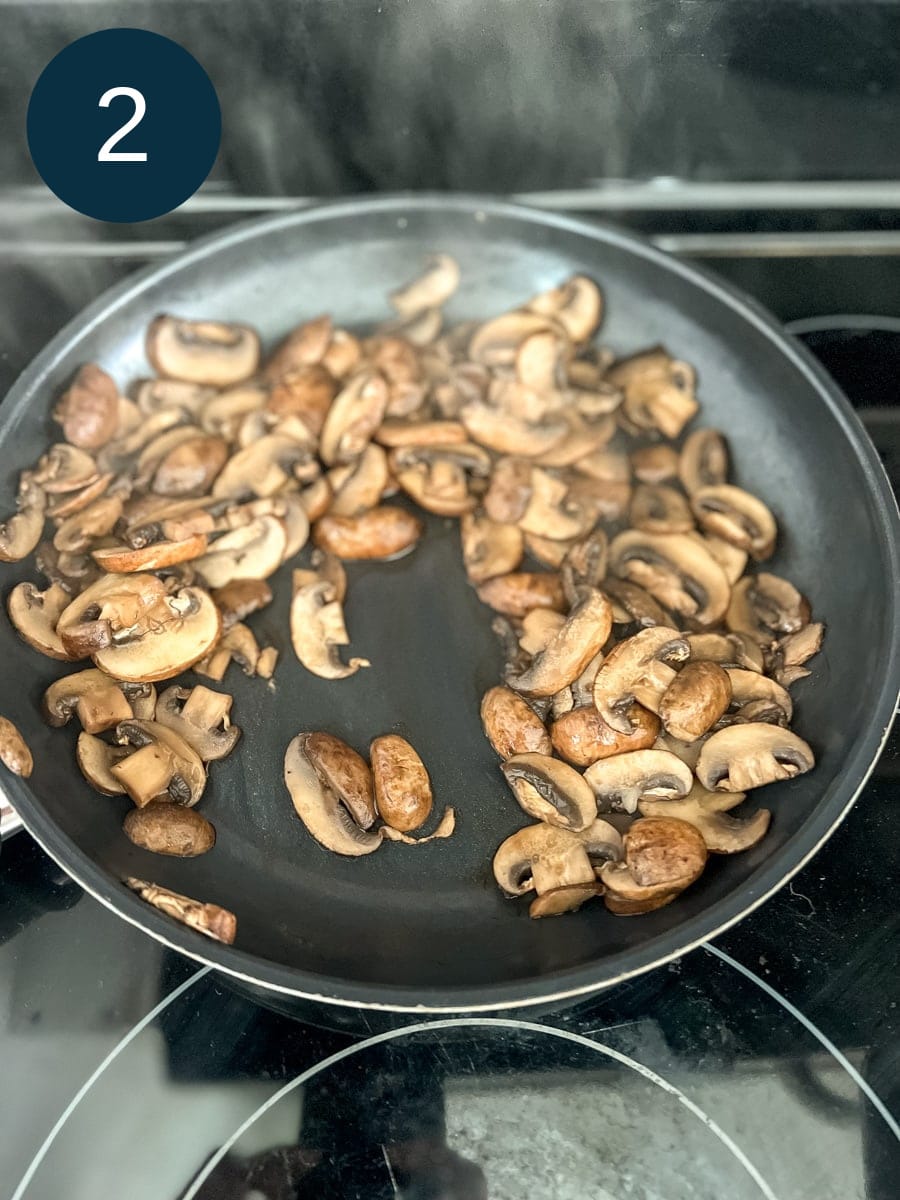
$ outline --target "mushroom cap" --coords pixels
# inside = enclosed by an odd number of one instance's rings
[[[626,752],[597,761],[585,771],[584,778],[594,796],[596,809],[601,812],[621,811],[631,813],[637,810],[639,799],[649,795],[675,797],[686,795],[692,786],[693,778],[690,768],[676,756],[668,751],[653,748]]]
[[[780,780],[790,779],[811,769],[815,763],[814,755],[808,744],[792,731],[767,723],[754,722],[734,725],[713,734],[703,745],[695,772],[701,784],[709,791],[742,792]]]
[[[522,532],[516,524],[495,522],[485,514],[468,512],[462,515],[460,526],[463,559],[469,580],[474,584],[480,584],[493,577],[514,572],[520,564],[524,553],[524,541]]]
[[[383,821],[394,829],[406,834],[418,828],[429,818],[433,801],[431,785],[427,770],[418,754],[407,740],[393,733],[375,738],[369,746],[376,808]]]
[[[585,845],[579,835],[568,830],[541,822],[518,831],[502,842],[493,859],[493,871],[497,884],[508,896],[520,896],[534,889],[540,894],[558,887],[592,883],[596,877]]]
[[[745,800],[745,793],[708,792],[700,783],[695,783],[687,796],[675,799],[644,798],[639,802],[639,810],[642,816],[672,817],[686,821],[699,830],[710,852],[726,854],[742,852],[756,845],[767,832],[771,819],[769,810],[761,809],[748,818],[736,818],[726,814]]]
[[[612,610],[608,599],[596,589],[589,589],[562,626],[553,636],[525,673],[509,682],[516,690],[531,696],[552,696],[577,679],[606,643],[612,628]]]
[[[7,602],[7,609],[10,620],[20,637],[35,649],[50,658],[67,661],[71,658],[56,630],[56,626],[61,614],[73,599],[59,584],[54,583],[42,593],[32,582],[24,581],[16,585],[10,593]]]
[[[131,682],[154,682],[170,678],[202,659],[218,641],[221,633],[221,621],[218,610],[209,594],[201,589],[189,587],[164,598],[140,623],[138,636],[122,641],[115,640],[92,655],[95,665],[115,678]]]
[[[123,825],[123,831],[128,839],[137,846],[154,853],[183,858],[196,857],[212,849],[216,839],[215,829],[211,823],[197,811],[164,801],[152,801],[141,808],[134,808],[126,815]]]
[[[20,732],[13,722],[5,717],[0,716],[0,760],[7,769],[23,778],[27,778],[31,775],[33,768],[33,757]]]
[[[197,559],[207,548],[206,534],[196,533],[180,540],[154,542],[139,549],[133,549],[127,546],[102,547],[91,551],[91,555],[99,567],[112,574],[123,574],[154,571],[180,563]]]
[[[361,829],[333,790],[324,783],[307,756],[305,750],[307,735],[299,734],[289,744],[284,759],[284,777],[295,811],[313,838],[328,851],[355,857],[371,853],[381,845],[382,839],[379,834]]]
[[[591,703],[575,706],[555,719],[549,729],[553,747],[562,758],[578,767],[587,767],[600,760],[631,751],[651,748],[655,743],[661,725],[657,715],[637,704],[632,704],[625,714],[630,726],[629,732],[623,733],[609,726]]]
[[[508,687],[497,686],[490,689],[484,696],[481,703],[481,718],[485,733],[493,748],[502,759],[508,759],[515,755],[532,752],[548,757],[553,753],[550,738],[541,719],[524,698]]]
[[[701,736],[714,726],[727,710],[732,700],[732,673],[724,671],[717,663],[701,660],[688,662],[674,678],[660,700],[659,716],[667,731],[681,740],[690,741]],[[758,678],[763,678],[752,672],[740,672]]]
[[[646,817],[635,821],[623,837],[624,861],[605,865],[598,874],[606,889],[605,902],[609,910],[622,916],[654,910],[670,902],[701,875],[707,860],[706,845],[699,831],[685,821],[667,817]]]
[[[529,752],[513,755],[502,764],[501,769],[518,802],[525,812],[552,825],[575,831],[586,829],[597,815],[597,807],[593,792],[584,779],[573,767],[547,755]]]
[[[418,516],[394,505],[382,505],[353,518],[340,517],[327,514],[316,521],[313,532],[313,540],[320,549],[331,552],[341,559],[370,559],[389,560],[403,556],[413,549],[424,532],[424,524]]]
[[[326,732],[315,732],[305,735],[304,753],[324,785],[335,793],[348,810],[358,826],[363,829],[370,829],[378,817],[372,771],[361,755],[340,739]]]

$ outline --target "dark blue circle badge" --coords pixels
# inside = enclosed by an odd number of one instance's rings
[[[206,72],[192,55],[172,40],[148,31],[127,28],[102,30],[73,42],[53,58],[39,77],[31,95],[27,116],[27,138],[34,165],[49,188],[70,207],[90,217],[108,222],[139,222],[165,214],[187,200],[205,180],[215,161],[221,137],[221,115],[216,93]]]

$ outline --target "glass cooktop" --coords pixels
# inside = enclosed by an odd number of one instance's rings
[[[428,1022],[340,1009],[283,1015],[139,933],[82,892],[21,832],[4,843],[0,857],[0,1199],[5,1200],[290,1200],[298,1197],[424,1200],[722,1200],[894,1200],[900,1175],[900,981],[896,865],[900,858],[900,743],[895,733],[862,797],[830,841],[789,886],[727,934],[669,966],[565,1009]],[[140,252],[102,258],[69,246],[59,259],[15,260],[0,302],[0,383],[8,383],[59,324],[133,264]],[[803,334],[857,404],[897,486],[900,482],[900,334],[890,321],[817,322]],[[757,295],[785,315],[757,263]]]

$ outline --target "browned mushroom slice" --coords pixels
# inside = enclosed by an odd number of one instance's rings
[[[282,563],[286,546],[286,532],[284,522],[273,516],[264,516],[251,523],[225,534],[212,543],[208,553],[196,558],[194,566],[199,578],[209,587],[220,588],[235,580],[250,579],[258,580],[268,578]]]
[[[278,649],[272,646],[266,646],[261,649],[257,662],[256,671],[256,675],[261,678],[268,680],[272,678],[280,655]]]
[[[424,273],[403,287],[392,292],[389,297],[391,303],[400,316],[406,318],[414,317],[428,309],[440,308],[452,296],[459,286],[460,272],[458,263],[449,254],[438,254],[429,259]]]
[[[635,451],[630,455],[632,468],[636,478],[642,483],[650,485],[660,485],[678,479],[679,461],[679,453],[670,445],[649,445]]]
[[[119,745],[134,747],[130,754],[109,766],[110,773],[118,780],[137,807],[143,807],[155,799],[166,796],[177,804],[192,807],[198,803],[205,788],[207,776],[201,759],[189,744],[174,731],[152,720],[131,719],[122,722],[116,727],[115,740]]]
[[[571,351],[569,339],[557,331],[550,328],[528,335],[517,348],[515,359],[515,373],[519,383],[538,392],[555,392],[564,386],[566,379],[566,363]]]
[[[158,570],[172,565],[197,559],[207,549],[207,538],[205,534],[195,534],[178,541],[159,541],[136,550],[124,545],[105,547],[91,551],[94,560],[104,571],[121,574]]]
[[[129,575],[104,575],[75,598],[70,600],[57,619],[56,632],[69,658],[83,658],[108,645],[117,637],[121,637],[145,619],[148,613],[165,599],[166,587],[162,580],[153,575],[136,573]]]
[[[584,773],[584,780],[589,786],[595,799],[596,810],[601,813],[616,812],[634,813],[641,798],[646,796],[675,797],[686,795],[693,782],[692,771],[676,756],[666,751],[655,749],[643,749],[618,754],[594,762]]]
[[[45,522],[47,501],[44,491],[29,475],[23,474],[20,481],[17,499],[17,512],[5,522],[0,524],[0,561],[7,562],[19,561],[32,552],[39,543]]]
[[[238,665],[245,675],[252,676],[257,674],[261,651],[251,630],[244,623],[238,622],[232,625],[215,644],[210,653],[194,665],[194,671],[218,682],[222,680],[232,660]]]
[[[727,482],[729,467],[729,455],[726,441],[719,431],[712,429],[699,429],[688,435],[682,449],[679,467],[679,476],[686,491],[690,496],[702,488],[721,485]]]
[[[534,899],[529,906],[529,916],[533,919],[559,915],[578,910],[587,901],[603,893],[603,887],[596,879],[593,883],[573,885],[553,889]]]
[[[291,741],[286,751],[284,763],[284,778],[296,813],[312,837],[327,850],[352,857],[368,854],[378,849],[382,842],[381,834],[360,828],[337,794],[317,772],[307,753],[307,739],[312,735],[300,734]]]
[[[640,430],[657,430],[670,438],[675,438],[695,415],[699,407],[695,397],[695,371],[688,363],[673,359],[660,346],[614,363],[607,373],[608,381],[625,392],[622,411],[631,423]]]
[[[701,487],[693,492],[691,499],[694,512],[704,531],[728,542],[749,553],[758,561],[770,557],[774,549],[777,532],[776,522],[768,507],[756,497],[742,489],[728,484]]]
[[[555,826],[575,831],[586,829],[597,816],[597,808],[593,793],[583,777],[571,766],[547,755],[531,752],[516,754],[502,763],[501,769],[521,808],[529,815]]]
[[[784,687],[788,687],[794,682],[807,676],[809,672],[802,665],[820,651],[824,635],[824,627],[822,623],[815,622],[807,625],[795,633],[787,635],[777,643],[771,655],[771,668],[777,681]]]
[[[732,589],[722,569],[709,552],[698,541],[686,534],[654,534],[631,530],[618,534],[609,545],[609,568],[611,572],[643,587],[670,611],[692,619],[697,626],[716,624],[727,611]]]
[[[653,747],[660,729],[660,721],[656,715],[635,703],[626,712],[631,728],[627,734],[614,729],[605,722],[592,704],[582,704],[557,717],[549,727],[553,748],[562,758],[576,766],[586,767],[602,759]]]
[[[94,539],[110,534],[121,516],[123,504],[122,498],[117,495],[102,496],[79,511],[64,519],[58,527],[53,539],[54,546],[62,553],[77,554],[86,550]]]
[[[403,556],[413,550],[425,529],[421,519],[404,509],[384,504],[354,518],[326,514],[315,523],[313,537],[315,544],[321,549],[334,554],[341,559],[377,559],[388,560]]]
[[[141,414],[150,416],[163,409],[181,409],[193,419],[197,418],[208,401],[218,394],[216,389],[178,380],[166,379],[147,379],[138,384],[134,393],[138,409]],[[120,425],[119,434],[125,432]]]
[[[121,685],[100,670],[88,669],[65,676],[51,684],[44,694],[42,705],[43,715],[48,724],[57,728],[67,724],[74,713],[87,733],[95,734],[111,728],[135,715],[128,697],[129,689],[148,689],[150,685]]]
[[[748,635],[762,646],[771,646],[780,635],[797,632],[810,621],[810,609],[808,601],[791,583],[777,576],[763,572],[756,576],[749,576],[737,583],[732,590],[731,600],[725,615],[726,624],[732,632]]]
[[[382,447],[371,442],[354,463],[333,468],[329,475],[331,487],[334,494],[329,510],[334,516],[355,517],[376,506],[387,491],[390,479],[387,456]]]
[[[60,660],[69,660],[70,656],[56,630],[56,626],[61,614],[71,602],[72,597],[59,584],[53,584],[42,593],[31,582],[23,581],[14,587],[7,600],[7,609],[10,620],[20,637],[32,647],[48,657]]]
[[[491,470],[491,458],[482,448],[470,442],[443,446],[408,446],[392,450],[389,457],[391,469],[398,483],[422,508],[442,516],[459,516],[475,507],[476,498],[470,491],[469,477],[486,478]]]
[[[608,520],[617,520],[623,516],[628,507],[631,495],[630,468],[628,458],[620,452],[607,450],[588,455],[575,464],[576,475],[570,484],[570,493],[574,499],[586,498],[592,501],[601,515]]]
[[[119,421],[119,391],[113,379],[97,364],[91,363],[80,368],[69,387],[62,395],[54,411],[54,417],[62,426],[66,441],[75,446],[89,450],[97,449],[105,445],[116,433]]]
[[[349,811],[357,825],[362,829],[370,829],[377,819],[374,785],[372,772],[363,757],[339,738],[324,732],[316,732],[305,735],[305,755],[325,787],[331,790]]]
[[[130,752],[130,746],[112,746],[96,736],[82,731],[78,737],[76,748],[76,761],[87,782],[97,791],[105,795],[121,795],[125,793],[125,788],[121,781],[111,773],[111,767],[126,757]]]
[[[687,640],[690,647],[692,660],[702,660],[716,663],[725,668],[733,667],[760,672],[764,671],[764,660],[762,651],[758,643],[745,634],[700,633],[687,635]]]
[[[156,713],[157,722],[174,731],[192,747],[204,762],[219,760],[228,756],[234,748],[242,731],[231,723],[230,714],[233,702],[232,696],[214,691],[201,685],[190,688],[173,686],[162,692],[157,700]]]
[[[706,845],[700,832],[688,822],[669,817],[646,817],[635,822],[623,837],[624,860],[619,863],[608,863],[600,869],[599,876],[606,890],[604,900],[608,909],[618,915],[632,915],[655,910],[671,902],[703,873],[707,857]]]
[[[33,769],[33,757],[19,730],[12,721],[0,715],[0,760],[7,769],[23,778],[29,778]]]
[[[602,294],[594,281],[583,275],[574,275],[561,285],[533,297],[526,306],[528,310],[554,319],[565,331],[574,343],[588,342],[600,324],[603,308]]]
[[[568,540],[582,537],[589,533],[595,522],[595,511],[590,505],[575,501],[570,497],[568,484],[544,469],[534,468],[531,475],[531,491],[525,510],[517,523],[524,532],[559,541]]]
[[[114,479],[113,473],[98,475],[84,487],[73,491],[48,495],[47,516],[55,520],[62,520],[83,510],[111,489]],[[120,497],[124,496],[130,488],[130,482],[121,477],[116,482]]]
[[[598,591],[590,588],[581,601],[571,612],[565,623],[557,632],[523,675],[510,680],[511,685],[519,692],[532,696],[545,697],[553,695],[574,681],[605,644],[612,627],[611,607],[606,597]]]
[[[704,744],[696,769],[698,780],[709,791],[742,792],[780,780],[790,779],[811,769],[816,761],[808,744],[791,731],[766,723],[745,723],[731,726],[712,735]]]
[[[236,936],[237,922],[234,914],[218,905],[200,902],[164,887],[132,877],[127,877],[122,881],[146,902],[182,924],[222,943],[232,944]]]
[[[586,420],[571,410],[564,415],[568,430],[566,435],[549,450],[533,457],[532,461],[537,465],[560,468],[572,466],[596,453],[603,452],[615,433],[615,420],[611,417],[603,417],[596,419]]]
[[[86,451],[64,443],[58,443],[51,446],[39,460],[37,467],[31,474],[31,478],[49,495],[53,496],[80,490],[95,481],[99,473],[95,459]]]
[[[169,496],[181,496],[189,494],[202,494],[206,493],[228,459],[228,445],[222,438],[212,435],[191,436],[173,448],[160,460],[153,477],[152,490],[157,494]]]
[[[143,807],[133,809],[126,815],[123,825],[123,832],[133,844],[149,852],[183,858],[197,857],[212,849],[216,839],[215,830],[211,823],[197,811],[170,802],[152,801]]]
[[[480,584],[493,577],[513,572],[520,565],[523,555],[523,534],[515,524],[498,523],[483,514],[463,513],[460,525],[463,559],[468,579],[474,584]]]
[[[689,650],[686,640],[674,629],[663,625],[642,630],[616,646],[607,657],[596,676],[594,690],[594,703],[602,719],[615,730],[627,734],[633,729],[628,712],[635,701],[656,713],[663,695],[675,677],[675,668],[687,661]]]
[[[709,792],[696,782],[687,796],[677,799],[646,798],[639,802],[639,812],[646,817],[670,817],[689,822],[700,832],[709,852],[724,854],[739,853],[751,848],[760,842],[769,828],[771,817],[770,810],[760,809],[750,817],[739,818],[728,815],[729,811],[742,803],[746,796],[742,793]]]
[[[204,404],[199,414],[199,423],[207,433],[225,438],[230,441],[235,439],[240,423],[247,414],[262,410],[269,396],[268,390],[257,384],[245,384],[219,392],[214,392]]]
[[[352,462],[361,454],[384,417],[388,399],[388,386],[382,375],[371,371],[361,371],[344,387],[331,404],[322,428],[318,454],[327,465]]]
[[[292,644],[298,659],[311,672],[323,678],[340,679],[349,677],[370,664],[368,659],[353,656],[346,665],[339,659],[339,648],[349,644],[342,607],[335,597],[335,590],[332,584],[324,580],[318,579],[313,582],[304,582],[295,589],[291,605],[290,621]]]
[[[727,710],[732,699],[732,671],[727,672],[714,662],[697,661],[687,663],[675,677],[660,700],[658,714],[667,731],[679,740],[692,741],[706,733]],[[749,675],[753,672],[737,672],[741,675]]]
[[[694,528],[694,520],[688,503],[684,496],[674,488],[664,485],[640,484],[633,492],[629,513],[630,522],[635,528],[653,533],[664,534],[685,533]]]
[[[478,326],[469,343],[468,356],[472,361],[492,367],[512,366],[521,343],[528,337],[536,333],[560,328],[553,319],[538,313],[519,310],[503,314]]]
[[[563,419],[540,421],[528,421],[512,415],[507,409],[476,400],[464,405],[460,412],[460,418],[472,440],[500,454],[530,457],[546,453],[559,443],[569,432],[569,424]]]
[[[257,334],[247,326],[211,321],[194,321],[161,314],[149,326],[146,339],[146,354],[154,369],[162,376],[220,388],[229,387],[250,377],[258,368],[260,356],[260,342]]]
[[[785,724],[789,723],[793,714],[793,706],[789,693],[777,682],[756,671],[750,670],[730,668],[727,673],[731,685],[733,706],[743,711],[745,705],[758,701],[765,701],[768,706],[773,705],[782,712]]]
[[[566,625],[566,617],[562,614],[549,609],[534,609],[522,618],[519,645],[526,654],[533,657],[543,652],[557,634]]]
[[[465,428],[460,422],[453,420],[438,420],[424,421],[393,419],[384,420],[374,436],[377,442],[389,448],[408,446],[429,446],[450,445],[467,441],[467,434]]]
[[[524,537],[524,546],[527,553],[539,563],[556,571],[560,570],[564,564],[569,550],[574,546],[578,545],[580,540],[570,539],[561,541],[544,537],[528,532]]]
[[[747,565],[748,553],[723,539],[712,535],[704,535],[697,531],[693,531],[690,535],[699,541],[712,556],[722,569],[731,587],[741,578]]]
[[[443,326],[443,314],[439,308],[429,308],[411,316],[384,323],[378,327],[378,333],[400,336],[417,348],[429,347],[439,336]]]
[[[528,703],[514,691],[507,687],[497,686],[487,692],[481,702],[481,718],[484,731],[492,747],[501,758],[505,760],[519,754],[532,753],[548,756],[552,754],[551,741],[544,724]]]
[[[311,442],[305,444],[282,434],[273,433],[240,450],[230,458],[213,484],[213,495],[221,498],[230,497],[241,499],[249,496],[268,497],[280,492],[295,478],[294,471],[298,465],[309,463],[312,457]]]
[[[422,826],[430,814],[433,801],[430,779],[422,760],[408,741],[397,735],[389,734],[375,738],[370,745],[370,754],[376,807],[381,818],[389,826],[403,833],[408,833]]]
[[[524,572],[513,572],[508,574],[494,577],[481,584],[477,589],[478,598],[496,611],[514,617],[522,617],[533,609],[547,607],[563,613],[567,606],[559,574]]]
[[[578,833],[541,822],[514,833],[501,844],[493,858],[493,873],[499,887],[507,896],[521,896],[534,889],[539,896],[561,887],[590,884],[595,882],[594,868],[585,845]]]
[[[118,640],[114,637],[108,645],[92,654],[95,664],[113,677],[130,682],[153,682],[170,678],[191,666],[206,655],[219,638],[221,625],[218,611],[209,594],[198,588],[186,587],[173,595],[167,596],[130,630],[128,639]]]
[[[288,333],[271,355],[262,372],[263,379],[270,381],[278,379],[289,371],[299,366],[317,364],[322,361],[332,341],[334,332],[332,318],[327,313],[306,321]]]
[[[637,585],[624,580],[609,577],[602,581],[602,588],[612,602],[614,625],[629,625],[633,623],[643,627],[658,625],[671,626],[672,616],[646,591]]]
[[[495,463],[489,487],[484,498],[485,511],[491,520],[504,524],[514,524],[518,522],[526,510],[531,495],[532,483],[532,465],[524,460],[505,456]]]
[[[227,631],[237,622],[243,621],[246,617],[268,605],[272,599],[271,587],[264,580],[250,579],[236,579],[222,587],[213,591],[212,596],[221,614],[223,631]]]

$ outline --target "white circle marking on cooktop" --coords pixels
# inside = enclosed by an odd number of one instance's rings
[[[758,1170],[734,1141],[713,1119],[674,1085],[644,1065],[618,1051],[581,1035],[541,1024],[511,1019],[465,1018],[422,1022],[377,1035],[335,1053],[313,1067],[301,1073],[271,1096],[251,1114],[207,1161],[181,1200],[195,1200],[199,1190],[231,1148],[256,1121],[295,1089],[337,1063],[373,1046],[413,1034],[451,1028],[501,1028],[525,1030],[566,1040],[606,1056],[633,1070],[673,1097],[699,1119],[740,1164],[755,1183],[766,1200],[777,1200],[776,1195]]]

